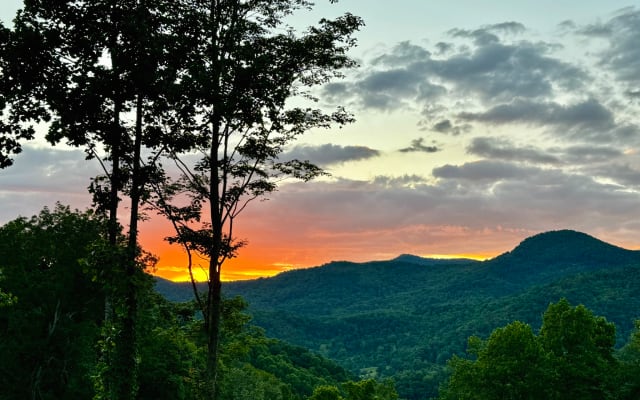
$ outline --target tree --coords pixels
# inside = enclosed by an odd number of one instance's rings
[[[89,158],[101,158],[106,177],[94,180],[91,188],[99,208],[107,212],[109,219],[108,230],[113,256],[104,258],[114,262],[113,269],[124,269],[122,331],[116,348],[124,358],[116,358],[119,372],[104,389],[113,397],[126,398],[135,396],[135,274],[138,269],[136,240],[139,203],[144,200],[143,184],[151,179],[160,193],[157,205],[179,228],[175,241],[210,258],[209,291],[202,307],[209,336],[208,376],[214,398],[220,316],[220,267],[244,243],[233,236],[233,221],[249,201],[276,190],[276,181],[290,176],[309,180],[322,172],[308,162],[295,160],[279,161],[278,156],[289,142],[311,128],[348,123],[353,118],[341,108],[329,115],[316,108],[290,105],[293,98],[315,100],[309,89],[340,75],[342,70],[356,65],[345,53],[356,43],[351,36],[363,22],[349,14],[332,21],[326,20],[299,35],[286,24],[286,17],[297,10],[313,6],[307,0],[179,0],[95,1],[65,0],[25,0],[25,8],[16,16],[14,32],[1,29],[0,44],[7,52],[3,53],[3,97],[11,102],[9,118],[0,128],[15,136],[4,135],[0,150],[11,153],[19,151],[19,140],[33,137],[33,129],[20,130],[22,120],[52,120],[47,137],[53,144],[63,140],[86,149]],[[165,185],[148,175],[140,159],[143,146],[168,152],[185,173],[183,182]],[[128,251],[118,257],[120,193],[128,193],[131,199]],[[188,207],[171,206],[164,197],[186,190],[192,201]],[[178,155],[199,149],[204,156],[195,166],[186,164]],[[113,306],[109,296],[105,307],[108,320]],[[204,205],[208,205],[208,217],[201,213]],[[151,157],[156,161],[160,151]],[[193,225],[209,218],[200,226]]]
[[[16,16],[14,32],[2,31],[3,47],[12,51],[2,53],[3,72],[12,78],[1,88],[11,104],[11,112],[24,120],[51,120],[47,138],[53,144],[65,140],[71,145],[84,147],[89,158],[98,158],[104,169],[104,176],[95,179],[90,187],[98,210],[108,214],[108,236],[113,256],[102,259],[113,263],[113,272],[102,277],[121,280],[103,282],[110,288],[105,303],[106,325],[117,324],[119,333],[115,353],[108,363],[115,373],[105,387],[109,397],[128,398],[135,396],[137,287],[141,266],[137,236],[140,204],[144,199],[143,187],[153,170],[142,163],[143,146],[149,147],[152,160],[159,155],[152,150],[162,147],[163,138],[157,116],[164,109],[169,85],[176,80],[171,62],[167,26],[173,17],[173,2],[160,0],[139,0],[135,1],[99,0],[88,2],[76,0],[26,0],[24,9]],[[118,215],[122,192],[130,197],[128,237],[122,251]],[[7,126],[14,135],[24,139],[33,137],[32,130],[20,131],[14,124]]]
[[[546,390],[549,378],[546,374],[545,365],[545,358],[543,350],[529,325],[521,322],[517,321],[504,327],[494,330],[487,341],[483,342],[478,338],[469,338],[469,349],[478,359],[474,361],[456,358],[449,361],[453,372],[445,392],[441,397],[445,399],[531,399],[548,398]]]
[[[617,382],[618,384],[619,398],[632,400],[640,397],[640,320],[635,320],[635,328],[627,344],[618,352],[617,357],[620,363],[620,375]]]
[[[344,400],[340,393],[337,387],[333,386],[324,385],[319,387],[315,388],[313,393],[309,400]]]
[[[346,400],[397,400],[398,396],[396,392],[392,381],[378,382],[372,379],[368,379],[356,382],[351,381],[347,382],[342,385],[346,394]]]
[[[22,141],[34,139],[35,133],[33,123],[49,121],[49,114],[46,108],[33,94],[41,90],[39,83],[39,65],[47,60],[48,54],[42,51],[42,43],[33,32],[28,30],[20,32],[10,30],[0,23],[0,170],[13,164],[12,156],[22,151]],[[21,37],[25,40],[16,40],[17,36]]]
[[[613,356],[613,347],[615,343],[615,326],[601,317],[597,317],[583,305],[572,307],[565,298],[557,303],[550,304],[543,317],[543,322],[539,335],[535,336],[529,325],[517,321],[502,328],[495,329],[486,342],[472,337],[469,341],[469,350],[476,360],[454,357],[449,364],[452,370],[452,375],[441,391],[439,398],[444,399],[582,399],[610,399],[614,391],[612,386],[619,367]]]
[[[549,355],[550,367],[555,371],[556,377],[552,382],[557,398],[604,399],[611,395],[613,389],[612,385],[618,366],[613,354],[615,342],[615,325],[606,321],[605,317],[597,317],[583,305],[572,307],[566,299],[562,299],[558,302],[549,306],[543,317],[543,322],[539,336],[542,346]]]
[[[322,173],[320,169],[306,161],[277,159],[288,144],[310,129],[341,125],[352,121],[352,117],[342,108],[330,113],[312,107],[298,106],[300,99],[315,101],[310,89],[341,75],[341,70],[356,66],[346,53],[355,43],[352,35],[362,24],[361,19],[349,14],[333,20],[321,20],[319,25],[299,34],[286,23],[286,18],[295,11],[312,7],[312,3],[304,0],[182,0],[179,9],[180,21],[174,28],[184,40],[184,47],[176,50],[183,55],[183,66],[178,73],[179,81],[172,104],[178,106],[163,115],[165,126],[170,128],[173,136],[183,138],[190,149],[203,156],[193,166],[181,158],[181,149],[170,148],[170,154],[182,173],[181,181],[157,185],[156,207],[175,225],[177,235],[170,240],[184,246],[188,254],[196,252],[208,258],[208,291],[204,301],[196,291],[205,319],[205,328],[208,334],[208,378],[211,398],[215,398],[217,373],[221,304],[221,270],[225,261],[234,256],[244,242],[234,236],[234,221],[249,202],[273,192],[279,180],[291,177],[308,180]],[[188,205],[172,202],[173,197],[183,201],[186,195],[190,200]]]
[[[12,293],[10,306],[0,307],[0,399],[61,399],[92,398],[93,388],[89,376],[93,375],[96,358],[95,344],[99,336],[103,315],[104,291],[100,285],[91,279],[92,275],[85,272],[82,260],[90,256],[90,246],[97,241],[104,240],[106,221],[91,212],[77,212],[58,204],[53,210],[45,209],[33,218],[18,218],[0,227],[0,267],[3,288]]]

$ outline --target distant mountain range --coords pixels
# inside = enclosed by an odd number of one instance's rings
[[[223,290],[226,296],[240,295],[248,300],[255,324],[264,328],[268,335],[309,348],[337,361],[354,372],[370,376],[393,376],[402,398],[421,399],[433,394],[442,378],[445,362],[454,354],[463,354],[467,338],[472,335],[487,337],[492,330],[515,320],[521,320],[539,329],[541,317],[549,303],[565,297],[574,304],[582,304],[617,324],[619,343],[624,343],[632,328],[634,319],[640,318],[640,251],[628,250],[608,244],[583,233],[564,230],[544,233],[526,239],[513,250],[488,261],[427,259],[411,255],[402,255],[392,260],[361,263],[333,262],[320,267],[285,272],[271,278],[226,283]],[[171,300],[186,300],[191,298],[190,286],[158,280],[157,289]]]

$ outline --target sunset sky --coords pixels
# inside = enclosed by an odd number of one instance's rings
[[[359,45],[352,54],[362,66],[317,92],[326,107],[343,104],[356,115],[357,122],[341,130],[309,132],[284,156],[306,158],[326,168],[332,176],[314,182],[285,184],[265,202],[255,202],[237,221],[238,236],[247,240],[249,245],[223,269],[224,280],[269,276],[289,269],[316,266],[334,260],[366,261],[392,258],[404,252],[424,256],[462,256],[486,259],[512,249],[524,238],[543,231],[568,228],[582,231],[622,247],[638,249],[640,245],[640,12],[630,1],[561,0],[492,1],[344,0],[333,6],[326,0],[318,0],[317,10],[292,21],[301,26],[348,11],[364,18],[366,25],[358,35]],[[52,148],[38,140],[17,157],[14,166],[0,171],[0,224],[22,215],[29,216],[58,201],[84,210],[91,202],[86,190],[90,176],[100,173],[97,163],[84,160],[82,149]],[[155,217],[141,226],[142,245],[160,257],[157,274],[172,279],[186,278],[183,253],[162,242],[169,225]],[[0,16],[7,25],[21,2],[17,0],[1,0]]]

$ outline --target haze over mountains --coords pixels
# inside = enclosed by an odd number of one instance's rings
[[[564,297],[574,304],[583,304],[617,325],[619,343],[625,342],[632,328],[634,319],[640,317],[640,251],[628,250],[608,244],[583,233],[566,230],[543,233],[529,238],[511,251],[484,262],[463,259],[438,260],[402,255],[392,260],[362,263],[334,262],[315,268],[289,271],[271,278],[226,283],[223,288],[227,296],[242,295],[249,303],[255,324],[264,328],[268,335],[307,347],[337,361],[354,372],[370,376],[393,377],[403,398],[424,398],[425,393],[433,395],[443,374],[446,361],[454,354],[463,354],[468,336],[487,337],[492,330],[515,320],[521,320],[539,329],[541,316],[548,304]],[[189,285],[158,281],[158,290],[174,301],[191,298]]]

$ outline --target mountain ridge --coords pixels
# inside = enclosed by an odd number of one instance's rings
[[[332,359],[354,372],[394,378],[402,398],[419,400],[434,394],[445,371],[445,362],[454,354],[463,355],[468,336],[487,337],[492,330],[515,320],[526,322],[536,329],[548,304],[566,296],[571,303],[582,304],[617,324],[619,345],[627,338],[640,311],[640,252],[611,245],[584,233],[568,230],[543,232],[525,239],[512,250],[487,261],[432,260],[403,255],[390,260],[359,263],[337,261],[313,268],[289,271],[270,278],[224,283],[223,290],[225,296],[241,295],[248,301],[255,323],[266,330],[268,335],[308,348]]]

